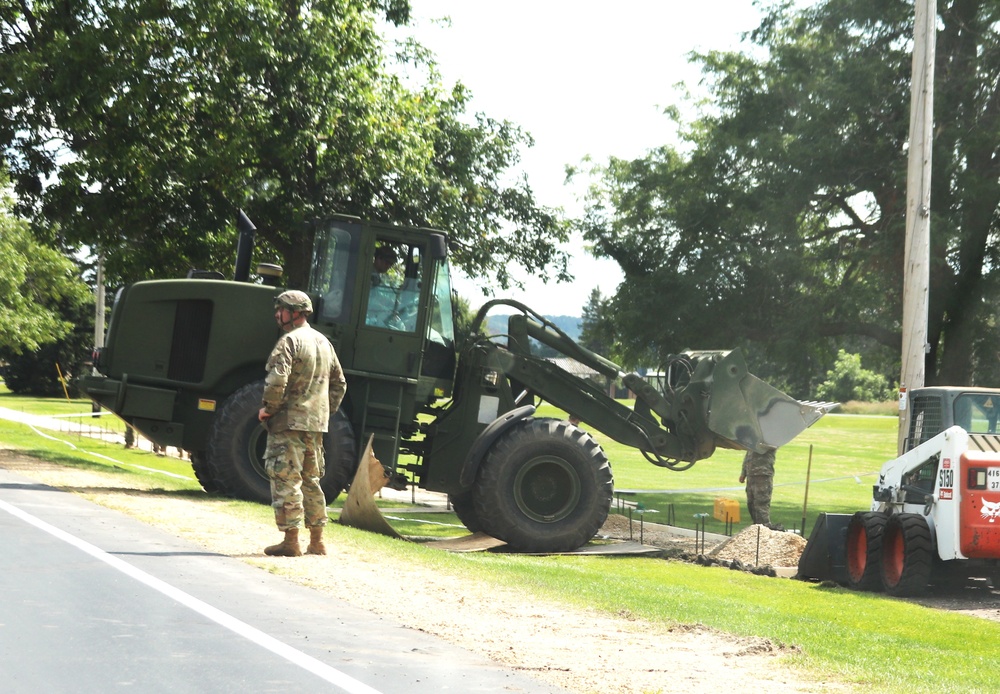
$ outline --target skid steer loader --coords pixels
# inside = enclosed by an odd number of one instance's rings
[[[912,596],[923,592],[932,584],[977,576],[1000,580],[1000,436],[997,432],[997,417],[1000,412],[1000,389],[935,387],[912,390],[908,412],[908,433],[901,456],[884,464],[874,487],[871,508],[851,514],[820,514],[800,559],[798,571],[801,578],[837,581],[858,590],[882,591],[895,596]]]

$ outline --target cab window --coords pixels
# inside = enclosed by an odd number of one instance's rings
[[[310,287],[313,294],[320,297],[316,309],[318,319],[328,322],[343,323],[349,319],[352,296],[350,278],[354,276],[354,267],[356,266],[357,242],[360,232],[360,225],[351,223],[337,222],[328,226],[317,229],[314,247]]]
[[[416,332],[421,282],[422,260],[420,247],[391,241],[386,239],[379,239],[376,244],[369,285],[369,295],[365,323],[369,326],[404,332]]]

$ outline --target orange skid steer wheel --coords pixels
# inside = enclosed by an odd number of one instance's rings
[[[846,547],[846,566],[849,586],[855,590],[876,591],[882,587],[881,566],[883,535],[887,520],[887,515],[879,512],[856,512],[848,525]]]

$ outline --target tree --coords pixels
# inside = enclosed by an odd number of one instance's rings
[[[856,401],[869,402],[881,402],[891,398],[891,392],[886,378],[862,367],[861,355],[850,354],[843,350],[840,350],[834,367],[826,373],[826,380],[816,389],[819,398],[840,402]]]
[[[616,343],[614,328],[613,317],[610,313],[608,302],[603,298],[599,289],[595,287],[591,292],[587,303],[582,309],[580,344],[593,352],[609,358],[613,355]]]
[[[55,249],[38,243],[30,232],[27,222],[14,216],[11,210],[12,202],[9,195],[0,193],[0,355],[12,356],[34,351],[69,334],[75,325],[59,308],[92,301],[86,285],[79,279],[77,266]],[[5,187],[0,179],[0,191]]]
[[[12,353],[0,349],[0,354],[7,363],[4,373],[5,384],[14,393],[40,396],[61,397],[68,393],[71,397],[79,396],[73,380],[87,370],[94,339],[94,305],[90,292],[63,297],[51,310],[58,310],[60,316],[71,325],[71,329],[59,339],[40,346],[34,350]]]
[[[580,226],[599,254],[617,259],[627,277],[614,301],[616,321],[627,348],[675,351],[683,346],[743,346],[758,359],[780,364],[785,380],[807,390],[847,342],[899,370],[907,140],[913,3],[896,0],[826,0],[806,10],[793,10],[788,2],[771,6],[746,51],[699,54],[712,98],[692,124],[678,123],[682,146],[656,148],[637,161],[612,160],[595,170],[596,189]],[[1000,79],[1000,6],[983,0],[940,2],[935,101],[937,130],[933,158],[934,172],[928,382],[968,383],[993,375],[998,332],[992,316],[998,290],[997,208],[1000,196],[1000,95],[992,86]]]
[[[456,348],[460,349],[464,346],[467,340],[472,335],[472,325],[476,316],[476,312],[471,307],[469,301],[465,298],[455,294],[453,296],[453,310]]]
[[[474,276],[494,276],[503,287],[510,282],[506,267],[514,262],[531,272],[565,277],[565,257],[555,244],[567,237],[566,223],[537,205],[525,180],[510,175],[531,138],[512,123],[465,113],[470,95],[461,85],[445,89],[426,50],[413,44],[389,47],[378,33],[380,16],[397,25],[408,20],[407,0],[334,0],[298,1],[202,0],[135,3],[124,0],[84,0],[67,5],[49,0],[26,0],[0,9],[0,69],[8,77],[0,102],[0,139],[23,210],[46,228],[59,228],[59,242],[68,246],[85,244],[104,254],[110,283],[186,272],[190,267],[229,270],[234,255],[236,210],[243,207],[258,227],[259,256],[284,263],[288,285],[303,286],[313,250],[309,221],[336,213],[447,229],[454,263]]]

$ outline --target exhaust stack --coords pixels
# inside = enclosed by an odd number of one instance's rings
[[[249,282],[250,266],[256,228],[244,212],[240,209],[237,224],[239,235],[236,261],[233,279],[238,282]]]

